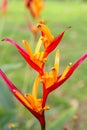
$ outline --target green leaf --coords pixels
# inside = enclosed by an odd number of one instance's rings
[[[76,112],[77,108],[77,106],[73,106],[63,112],[61,116],[57,118],[59,119],[58,120],[51,124],[49,128],[46,130],[62,130],[63,125],[65,124],[70,117],[72,117],[72,115]]]

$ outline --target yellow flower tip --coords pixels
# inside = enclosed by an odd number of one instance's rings
[[[38,24],[37,26],[38,30],[40,30],[44,35],[42,39],[44,44],[44,47],[47,48],[53,40],[54,38],[52,34],[51,33],[51,32],[48,27],[44,24]]]
[[[32,31],[35,33],[39,32],[37,31],[39,30],[35,27],[33,27]]]
[[[23,41],[24,47],[25,47],[28,53],[31,58],[33,57],[32,51],[29,45],[28,41],[24,40]]]
[[[42,109],[45,110],[49,110],[51,108],[48,106],[46,106]]]
[[[40,24],[41,23],[37,24],[37,28],[39,29],[43,26]]]
[[[54,71],[55,71],[55,67],[52,67],[51,70]]]
[[[30,94],[25,94],[25,97],[28,97],[29,95]]]
[[[42,76],[41,77],[40,82],[44,82],[44,78],[46,77]]]
[[[29,43],[25,40],[22,41],[24,45],[25,46]]]
[[[47,60],[47,58],[44,58],[44,64]]]
[[[8,127],[11,129],[15,127],[15,124],[13,123],[9,123]]]
[[[60,77],[59,81],[65,78],[66,75],[69,71],[72,65],[72,63],[70,62],[64,71],[61,77]]]
[[[70,61],[69,66],[72,66],[72,62],[71,63]]]
[[[22,40],[23,44],[27,41],[26,40]]]

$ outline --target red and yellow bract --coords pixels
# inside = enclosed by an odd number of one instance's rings
[[[59,50],[56,52],[54,65],[51,71],[50,72],[46,72],[44,71],[45,63],[47,59],[49,54],[55,49],[60,42],[65,32],[70,26],[68,27],[55,38],[54,37],[48,27],[44,24],[39,23],[36,27],[36,30],[41,32],[41,35],[36,46],[34,54],[32,51],[30,47],[28,42],[25,40],[23,40],[23,43],[26,49],[26,50],[23,48],[17,43],[11,39],[10,38],[6,38],[1,41],[4,41],[9,42],[16,47],[19,52],[31,67],[38,72],[38,74],[33,85],[32,92],[32,94],[28,93],[24,94],[20,91],[13,84],[7,77],[1,69],[0,70],[0,76],[5,82],[10,90],[17,99],[33,114],[40,122],[42,130],[45,130],[45,118],[44,111],[49,109],[49,106],[46,105],[47,98],[49,94],[57,88],[61,86],[72,74],[76,69],[87,57],[87,53],[85,54],[81,57],[72,65],[72,63],[69,63],[62,74],[59,74],[59,64],[60,54]],[[39,84],[42,84],[42,97],[40,98],[38,98],[38,92]],[[44,47],[43,51],[40,51],[42,45]]]

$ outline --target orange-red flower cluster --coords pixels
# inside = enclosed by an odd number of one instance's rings
[[[32,94],[27,93],[25,94],[21,93],[12,83],[6,76],[2,70],[0,68],[0,77],[2,77],[8,87],[16,98],[32,113],[40,122],[42,129],[43,130],[45,130],[45,120],[44,111],[49,109],[49,106],[46,105],[47,98],[50,93],[54,90],[62,85],[72,74],[75,70],[87,57],[87,53],[82,56],[79,60],[77,60],[75,64],[69,63],[62,74],[60,76],[59,73],[59,65],[60,53],[58,49],[55,55],[55,59],[53,67],[50,72],[45,71],[47,72],[44,71],[45,65],[46,60],[47,62],[48,56],[57,46],[60,42],[65,32],[69,27],[68,27],[62,32],[57,36],[55,38],[49,29],[45,24],[41,23],[39,23],[35,28],[36,30],[41,32],[41,35],[39,39],[34,52],[32,52],[32,51],[29,44],[26,40],[23,40],[23,43],[25,47],[25,49],[23,48],[14,41],[12,39],[8,38],[3,39],[2,41],[6,41],[9,42],[16,47],[19,52],[31,67],[38,72],[37,76],[33,85],[32,92]],[[42,84],[42,88],[43,94],[41,98],[38,98],[38,90],[40,82]],[[41,46],[43,46],[43,51],[41,51]]]

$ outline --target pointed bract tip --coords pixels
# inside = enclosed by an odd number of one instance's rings
[[[27,41],[26,40],[22,40],[23,44]]]
[[[0,40],[2,41],[6,40],[4,39]]]
[[[70,61],[69,66],[72,66],[72,62],[71,63]]]
[[[67,26],[64,31],[66,31],[71,28],[73,28],[71,26]]]
[[[8,41],[10,39],[8,38],[4,38],[0,41]]]

